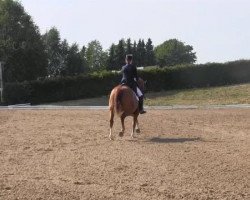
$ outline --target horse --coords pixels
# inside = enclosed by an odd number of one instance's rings
[[[122,128],[118,136],[123,137],[125,129],[124,122],[125,118],[128,116],[132,116],[133,118],[133,126],[131,134],[131,137],[134,138],[134,135],[135,131],[140,134],[140,130],[138,120],[139,111],[138,102],[138,98],[133,90],[129,87],[125,85],[119,85],[112,89],[109,100],[110,120],[110,130],[109,139],[113,141],[112,128],[114,123],[114,119],[115,115],[119,117],[120,117]],[[144,81],[140,78],[139,77],[138,84],[138,85],[141,91],[144,92]]]

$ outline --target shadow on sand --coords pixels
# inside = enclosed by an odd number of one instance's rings
[[[197,141],[201,141],[201,138],[198,137],[194,138],[164,138],[158,137],[154,137],[150,139],[149,138],[148,142],[159,143],[179,143],[190,142]]]

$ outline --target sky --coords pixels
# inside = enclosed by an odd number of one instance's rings
[[[250,59],[250,0],[20,0],[25,9],[32,17],[35,23],[40,29],[41,33],[44,33],[52,27],[55,26],[60,32],[62,39],[67,39],[69,43],[76,43],[87,46],[90,41],[97,39],[102,45],[104,50],[108,49],[112,43],[116,43],[123,38],[125,39],[130,38],[137,41],[141,38],[145,40],[151,38],[155,47],[167,40],[175,38],[183,42],[187,45],[192,45],[197,56],[197,63],[218,62],[224,62],[242,59]]]

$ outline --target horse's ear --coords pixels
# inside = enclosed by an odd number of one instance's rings
[[[145,80],[144,83],[145,85],[147,82],[147,80]]]

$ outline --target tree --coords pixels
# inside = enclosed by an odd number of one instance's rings
[[[118,69],[120,69],[122,65],[123,66],[125,63],[125,54],[126,56],[125,47],[125,43],[124,39],[121,39],[121,41],[120,39],[116,49],[116,56],[117,60],[116,62]]]
[[[191,64],[195,62],[196,60],[196,54],[197,53],[193,52],[193,47],[189,45],[185,45],[183,42],[179,41],[176,39],[171,39],[164,42],[164,43],[160,45],[155,48],[155,54],[157,62],[157,63],[160,67],[167,66],[171,66],[181,64]]]
[[[146,52],[144,39],[142,39],[140,52],[141,54],[140,53],[141,59],[141,66],[145,66],[146,56]]]
[[[62,76],[66,75],[66,71],[67,69],[68,63],[67,59],[69,54],[69,50],[70,48],[68,43],[66,39],[64,39],[59,45],[59,50],[60,56],[59,56],[61,61],[59,62],[60,64],[60,66],[54,67],[59,68],[58,72],[59,71],[58,75],[62,75]]]
[[[90,69],[96,71],[94,70],[99,70],[104,68],[106,61],[106,55],[104,51],[103,52],[102,47],[99,41],[95,40],[89,43],[86,52],[86,57],[88,65]]]
[[[108,54],[107,65],[108,65],[107,69],[120,70],[121,68],[125,63],[125,58],[126,54],[131,54],[132,52],[133,54],[132,49],[131,39],[130,38],[126,40],[126,43],[124,39],[119,40],[118,44],[117,45],[113,44],[111,46],[109,49]]]
[[[81,55],[79,51],[78,45],[75,43],[69,48],[67,57],[66,62],[66,75],[73,76],[73,75],[77,75],[84,72],[83,59],[82,61]]]
[[[113,70],[118,69],[118,66],[116,60],[116,45],[114,44],[113,43],[109,49],[108,57],[107,62],[107,70]]]
[[[8,82],[12,82],[30,80],[34,80],[40,77],[46,76],[47,60],[45,49],[43,42],[42,42],[40,33],[37,27],[32,20],[31,16],[26,13],[23,7],[20,2],[11,0],[0,0],[0,60],[5,61],[4,77],[4,81]]]
[[[53,77],[58,76],[72,76],[85,72],[87,67],[86,54],[86,48],[83,46],[80,52],[77,44],[75,43],[70,46],[65,38],[62,42],[61,40],[59,31],[54,27],[53,27],[43,35],[43,40],[45,44],[48,57],[48,75]]]
[[[144,66],[145,64],[145,55],[146,57],[145,43],[143,39],[141,40],[140,38],[137,45],[137,62],[138,66]]]
[[[131,40],[129,37],[126,42],[126,54],[132,54],[132,47]]]
[[[87,50],[85,46],[82,46],[82,48],[80,52],[80,56],[82,61],[82,65],[84,70],[84,72],[88,71],[88,67],[89,69],[87,62],[86,54],[86,50]]]
[[[61,75],[62,71],[65,71],[66,64],[66,60],[68,52],[69,47],[67,42],[65,39],[61,45],[61,40],[59,31],[54,27],[53,27],[43,35],[43,40],[45,44],[46,48],[46,52],[48,56],[48,69],[47,67],[48,75],[51,76],[56,76]]]
[[[138,65],[138,61],[137,56],[138,58],[137,53],[137,45],[136,41],[134,41],[132,49],[133,59],[133,61],[134,65]]]
[[[145,64],[146,66],[150,66],[155,65],[155,58],[154,51],[152,43],[152,40],[149,38],[146,44],[146,49]]]

